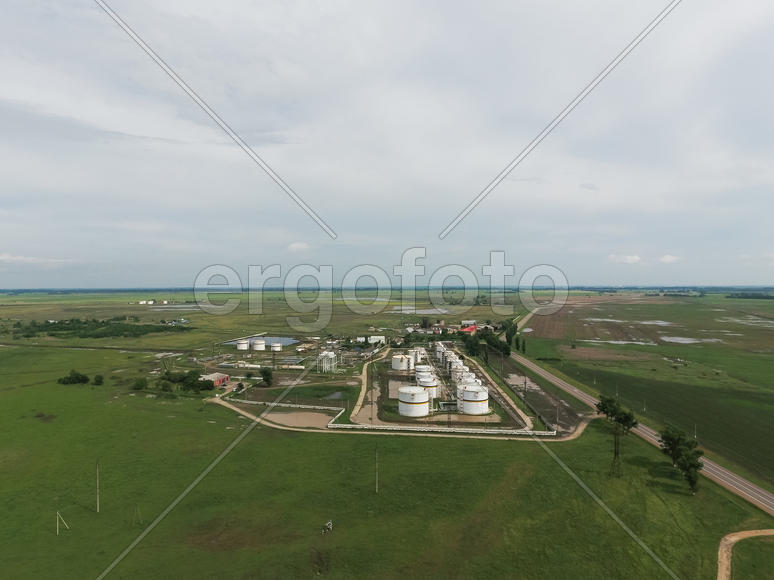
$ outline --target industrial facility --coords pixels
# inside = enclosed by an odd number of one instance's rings
[[[426,348],[416,347],[391,357],[390,367],[396,377],[405,377],[407,385],[398,388],[398,411],[401,416],[416,418],[428,416],[435,411],[434,400],[439,400],[439,409],[443,406],[443,412],[447,414],[452,406],[458,414],[471,415],[486,415],[490,413],[489,402],[489,390],[452,349],[441,342],[436,342],[434,350],[434,361],[429,358]],[[448,377],[448,384],[438,377]]]

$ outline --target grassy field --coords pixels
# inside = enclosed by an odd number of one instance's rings
[[[655,426],[673,424],[690,433],[696,430],[703,446],[715,457],[742,468],[759,480],[774,488],[774,455],[770,451],[774,413],[774,384],[770,381],[774,368],[774,305],[771,301],[727,299],[711,294],[705,298],[677,299],[647,299],[637,303],[621,300],[578,305],[572,304],[556,317],[534,317],[530,323],[533,328],[527,339],[529,356],[569,378],[596,391],[612,396],[618,393],[622,402]],[[688,344],[669,342],[676,338],[700,341]],[[613,344],[603,341],[619,341],[644,344]]]
[[[665,574],[538,444],[519,442],[343,434],[308,434],[257,428],[150,534],[110,576],[120,578],[185,576],[195,578],[309,577],[319,574],[331,577],[562,577],[661,578]],[[131,382],[159,364],[152,349],[178,352],[208,347],[210,340],[265,330],[282,336],[282,307],[259,323],[237,312],[235,318],[186,315],[197,329],[183,335],[148,335],[139,339],[69,339],[52,347],[45,338],[15,340],[0,335],[0,363],[0,507],[0,566],[14,578],[95,577],[246,427],[247,420],[191,396],[165,400],[130,390]],[[625,439],[623,451],[624,478],[612,480],[607,474],[611,457],[611,437],[604,423],[594,422],[580,439],[550,446],[682,579],[714,576],[718,541],[729,531],[774,526],[773,519],[706,480],[694,498],[658,451],[632,436]],[[108,317],[132,311],[137,296],[18,296],[0,298],[0,326],[9,327],[15,320]],[[104,374],[106,385],[58,385],[55,380],[74,368],[89,375]],[[357,389],[323,382],[304,384],[298,394],[313,399],[346,389],[351,400]],[[528,339],[528,352],[561,353],[561,339]],[[756,569],[774,569],[774,550],[760,549],[750,557]],[[344,317],[337,328],[367,333],[368,318]],[[95,514],[94,475],[97,458],[101,468],[102,510]],[[55,536],[55,513],[59,510],[72,529]],[[374,494],[374,452],[379,445],[379,494]],[[582,368],[594,362],[562,356],[566,363]],[[321,536],[320,526],[333,518],[334,533]],[[152,322],[147,311],[138,314],[143,322]]]
[[[767,579],[772,577],[772,569],[771,554],[774,550],[774,539],[768,537],[764,538],[751,538],[740,541],[733,547],[732,566],[732,580],[740,580]]]

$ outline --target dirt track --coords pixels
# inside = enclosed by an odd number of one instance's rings
[[[270,427],[284,430],[304,432],[320,433],[343,434],[395,436],[455,438],[519,441],[530,441],[535,442],[539,441],[550,444],[573,440],[580,437],[591,419],[585,417],[574,432],[566,436],[557,437],[541,440],[533,436],[478,435],[446,433],[426,433],[391,431],[349,430],[322,429],[307,427],[296,427],[282,424],[268,420],[266,416],[262,418],[220,398],[208,398],[204,402],[217,404],[227,408],[251,420]]]
[[[719,546],[718,557],[718,571],[717,580],[731,580],[731,572],[732,550],[735,543],[746,538],[764,536],[774,536],[774,529],[765,529],[761,530],[751,530],[732,533],[727,535],[722,538]]]

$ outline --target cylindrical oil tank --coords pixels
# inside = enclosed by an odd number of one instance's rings
[[[400,371],[408,369],[408,359],[406,356],[398,354],[399,355],[393,355],[391,361],[391,368],[394,370],[398,370]]]
[[[422,387],[437,386],[437,380],[435,376],[429,373],[425,373],[417,376],[417,384]]]
[[[398,409],[400,415],[408,417],[423,417],[429,415],[429,393],[421,387],[409,386],[411,387],[403,387],[399,388],[399,402]]]
[[[276,342],[278,343],[272,343],[271,346],[271,351],[276,351],[274,352],[282,351],[282,343]]]
[[[488,398],[488,392],[486,388],[477,385],[475,386],[468,386],[464,388],[463,397],[463,413],[470,415],[481,415],[489,413]]]
[[[407,357],[408,362],[408,366],[409,370],[414,370],[415,368],[415,361],[414,357],[408,356],[410,357]]]
[[[245,339],[239,339],[241,340],[237,340],[236,345],[237,350],[244,351],[248,350],[250,344],[249,340]]]
[[[262,339],[255,339],[252,343],[252,350],[257,351],[265,351],[266,347],[266,341]]]
[[[415,369],[417,373],[424,372],[430,372],[433,368],[429,365],[417,365],[416,364]]]

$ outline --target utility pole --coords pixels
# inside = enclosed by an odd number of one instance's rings
[[[56,531],[57,537],[60,533],[60,525],[59,527],[60,520],[67,530],[71,529],[69,527],[69,526],[58,511],[56,513]]]

